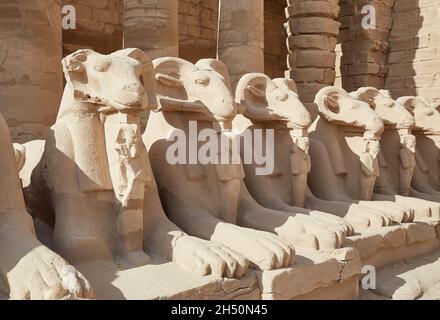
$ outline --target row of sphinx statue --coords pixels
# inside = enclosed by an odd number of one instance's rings
[[[179,58],[167,57],[151,60],[142,50],[126,49],[104,56],[91,50],[80,50],[66,57],[62,62],[67,83],[57,118],[45,141],[32,141],[22,145],[13,144],[5,120],[0,123],[2,152],[0,166],[0,271],[2,278],[0,289],[14,299],[48,299],[93,298],[93,285],[72,265],[91,260],[113,260],[129,267],[148,264],[153,256],[159,256],[175,262],[183,269],[201,276],[242,278],[250,268],[265,270],[285,268],[294,263],[295,250],[301,248],[325,251],[345,247],[346,239],[363,230],[419,221],[440,221],[440,178],[439,174],[440,114],[436,107],[420,97],[404,97],[394,100],[387,91],[364,87],[351,94],[338,87],[326,87],[319,91],[315,99],[316,112],[307,109],[299,100],[294,81],[282,78],[274,79],[259,73],[246,74],[240,80],[234,94],[226,66],[220,60],[204,59],[194,64]],[[173,130],[188,132],[190,121],[197,121],[197,130],[214,129],[220,135],[231,128],[236,132],[273,129],[274,135],[274,164],[270,174],[255,175],[259,163],[231,164],[171,164],[165,157],[172,143],[168,137]],[[50,244],[44,245],[37,239],[33,220],[38,220],[52,230]]]

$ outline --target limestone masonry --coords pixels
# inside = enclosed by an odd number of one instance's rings
[[[39,0],[0,0],[0,255],[0,299],[29,300],[90,299],[111,300],[189,299],[194,300],[292,300],[337,299],[394,300],[440,299],[440,51],[440,0]]]

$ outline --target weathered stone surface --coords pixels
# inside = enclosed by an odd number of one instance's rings
[[[264,0],[246,0],[238,2],[234,0],[222,0],[220,3],[219,22],[218,51],[217,57],[228,66],[231,78],[232,87],[234,88],[242,75],[251,72],[264,72]]]
[[[151,0],[125,0],[125,10],[123,19],[124,33],[124,48],[139,48],[148,54],[152,59],[164,56],[179,56],[178,39],[178,0],[165,0],[161,1]]]
[[[2,279],[0,286],[1,297],[8,296],[13,299],[27,300],[32,299],[36,300],[89,298],[93,298],[93,292],[88,281],[72,266],[60,256],[46,247],[37,239],[31,217],[27,212],[17,171],[22,167],[25,156],[25,149],[17,144],[13,146],[6,122],[0,113],[0,143],[2,151],[0,165],[0,183],[7,191],[1,193],[0,198],[0,271]]]
[[[10,128],[13,139],[17,142],[25,142],[32,139],[45,138],[50,125],[54,122],[62,93],[63,80],[60,62],[62,56],[61,43],[61,10],[59,2],[51,1],[25,1],[2,4],[1,8],[0,27],[0,109]]]
[[[76,11],[76,29],[63,29],[63,57],[80,49],[89,48],[101,53],[106,54],[113,52],[122,48],[123,42],[122,17],[124,12],[124,0],[103,0],[95,1],[73,0],[62,0],[62,6],[73,6]]]

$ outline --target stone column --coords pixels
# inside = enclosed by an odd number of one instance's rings
[[[138,48],[144,51],[153,59],[165,56],[178,56],[178,0],[125,0],[125,8],[123,21],[124,37],[124,48]]]
[[[62,94],[63,84],[63,77],[61,65],[62,54],[61,31],[61,14],[60,1],[49,0],[41,1],[8,1],[0,3],[0,111],[5,118],[10,128],[14,142],[24,142],[34,139],[45,138],[49,128],[55,121]]]
[[[375,87],[380,89],[384,87],[388,69],[386,66],[387,62],[389,47],[389,36],[393,21],[392,16],[392,11],[394,0],[371,0],[367,2],[362,0],[342,0],[340,17],[341,25],[339,38],[341,45],[341,50],[340,69],[340,77],[336,82],[349,92],[356,90],[361,87],[370,86]]]
[[[288,35],[287,44],[289,52],[288,57],[288,70],[286,76],[296,81],[301,101],[307,104],[312,103],[317,92],[323,87],[334,84],[336,75],[335,70],[336,56],[335,49],[339,32],[339,27],[338,16],[340,11],[339,0],[319,0],[315,1],[303,0],[288,0],[288,6],[286,10],[286,14],[288,18],[286,25]]]
[[[234,88],[242,75],[251,72],[264,72],[264,0],[220,0],[219,17],[219,29],[217,54],[218,58],[224,62],[229,69],[232,83]]]

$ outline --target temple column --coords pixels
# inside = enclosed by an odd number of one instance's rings
[[[124,48],[139,48],[148,54],[151,59],[166,56],[178,56],[178,0],[125,0],[125,8],[123,21],[124,43]]]
[[[14,142],[24,142],[34,139],[45,138],[49,128],[55,121],[63,90],[63,75],[61,66],[62,52],[61,33],[61,12],[60,1],[46,0],[42,1],[9,1],[0,4],[0,111],[5,118],[11,131]]]
[[[219,30],[217,52],[218,59],[222,60],[226,65],[230,72],[232,84],[234,89],[242,75],[251,72],[264,72],[264,0],[220,0],[219,17]]]
[[[321,88],[334,84],[336,75],[335,70],[336,57],[335,50],[339,33],[340,22],[338,22],[338,18],[340,10],[339,4],[339,0],[320,0],[316,1],[302,0],[288,0],[288,6],[286,10],[286,15],[288,19],[286,26],[288,36],[287,43],[289,53],[288,56],[288,70],[286,76],[296,81],[301,101],[308,104],[313,102],[316,94]]]

